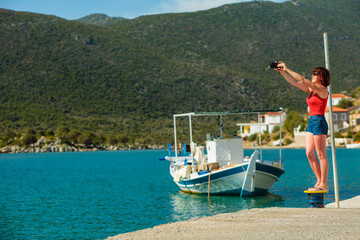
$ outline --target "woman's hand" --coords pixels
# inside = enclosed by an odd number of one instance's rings
[[[288,69],[285,63],[281,61],[279,61],[278,64],[278,68],[275,68],[275,70],[279,72],[282,71],[287,71]]]

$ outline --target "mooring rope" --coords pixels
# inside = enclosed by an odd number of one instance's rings
[[[209,172],[208,183],[208,198],[210,198],[210,181],[211,171]]]

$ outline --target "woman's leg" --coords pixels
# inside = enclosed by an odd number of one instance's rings
[[[324,189],[328,189],[327,180],[328,178],[329,164],[326,153],[326,135],[322,135],[315,135],[313,139],[314,139],[314,143],[318,158],[320,162],[321,176],[320,180],[320,184],[318,186],[319,188]]]
[[[317,184],[316,182],[315,187],[318,187],[321,183],[321,177],[322,179],[321,173],[320,166],[315,154],[315,146],[314,137],[312,133],[308,132],[306,132],[305,142],[306,150],[306,154],[309,161],[311,167],[317,179]]]

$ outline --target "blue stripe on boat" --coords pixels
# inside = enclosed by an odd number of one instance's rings
[[[224,171],[220,171],[211,173],[211,181],[213,181],[221,178],[226,177],[243,172],[247,170],[248,165],[242,165],[227,169]],[[267,173],[276,176],[278,179],[285,172],[283,169],[273,166],[267,164],[263,164],[257,161],[256,166],[256,171],[259,171]],[[209,175],[207,174],[206,174],[201,177],[194,179],[182,181],[177,184],[184,186],[185,188],[187,185],[191,185],[207,183]]]
[[[277,177],[278,178],[283,174],[286,172],[283,169],[273,166],[266,164],[262,164],[264,163],[257,162],[256,165],[256,171],[259,171],[268,173],[273,175]]]

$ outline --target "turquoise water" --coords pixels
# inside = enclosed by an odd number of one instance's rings
[[[18,154],[0,154],[0,239],[103,239],[109,236],[151,227],[160,224],[252,208],[275,207],[307,207],[307,197],[302,190],[314,185],[315,181],[305,155],[305,149],[283,149],[283,158],[286,172],[273,187],[270,193],[260,197],[248,198],[216,196],[208,200],[207,196],[190,195],[182,193],[171,179],[169,172],[169,162],[157,160],[166,154],[166,150],[127,151],[105,152],[62,153]],[[360,169],[358,165],[360,161],[360,149],[336,149],[339,181],[340,201],[359,195]],[[325,196],[325,203],[334,202],[332,167],[330,167],[329,176],[330,193]],[[263,149],[264,160],[278,155],[278,151],[273,149]],[[246,149],[245,154],[249,155],[253,152]],[[331,153],[329,149],[328,154],[331,163]]]

